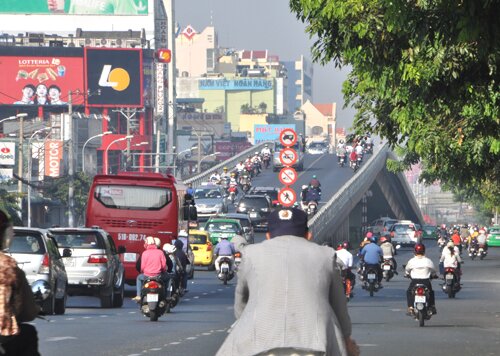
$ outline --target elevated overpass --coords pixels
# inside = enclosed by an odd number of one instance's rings
[[[304,172],[299,172],[299,179],[293,187],[299,193],[301,185],[308,184],[313,175],[317,176],[322,184],[322,200],[319,211],[309,222],[309,227],[318,243],[329,241],[333,243],[344,240],[357,241],[361,238],[362,227],[379,217],[388,216],[400,219],[406,219],[421,223],[423,222],[422,215],[411,190],[403,174],[395,174],[386,170],[386,160],[396,158],[386,145],[376,147],[373,155],[367,155],[360,169],[354,174],[350,168],[338,166],[336,156],[329,154],[320,156],[306,155]],[[191,182],[195,187],[207,180],[215,170],[221,171],[222,166],[233,167],[242,158],[246,157],[248,153],[261,149],[262,144],[249,150],[203,173],[185,181],[187,183]],[[281,186],[277,174],[269,169],[253,180],[253,186]]]

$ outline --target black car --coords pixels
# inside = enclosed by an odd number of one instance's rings
[[[270,214],[272,207],[272,203],[270,198],[266,195],[245,195],[239,202],[236,211],[238,213],[243,213],[248,214],[251,220],[252,224],[256,229],[259,228],[267,231],[268,221],[268,215]]]
[[[279,204],[278,199],[279,189],[274,187],[256,186],[257,187],[252,187],[249,192],[249,194],[254,195],[268,195],[271,200],[273,206],[277,206]]]

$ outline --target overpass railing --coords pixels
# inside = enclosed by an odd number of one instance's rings
[[[192,183],[193,187],[199,186],[202,182],[206,182],[214,171],[221,171],[223,167],[228,166],[232,170],[240,160],[244,160],[248,155],[250,155],[256,151],[261,151],[265,144],[270,144],[270,142],[262,142],[247,149],[243,151],[237,155],[225,161],[218,164],[203,172],[188,179],[184,180],[184,184]]]
[[[312,233],[315,241],[321,244],[326,241],[336,243],[339,241],[333,241],[333,235],[344,220],[348,218],[350,212],[361,199],[364,193],[373,183],[377,175],[386,163],[387,156],[389,151],[388,144],[382,145],[373,154],[361,167],[353,177],[343,185],[340,189],[313,217],[308,223],[309,229]]]

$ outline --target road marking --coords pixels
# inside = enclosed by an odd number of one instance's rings
[[[171,342],[170,345],[177,345],[181,343],[182,342]]]
[[[131,312],[127,312],[130,314],[135,314],[137,312],[133,311]]]
[[[184,340],[195,340],[198,338],[196,337],[188,337]]]
[[[227,330],[225,329],[219,329],[215,331],[219,332],[224,332]]]
[[[75,318],[67,318],[64,320],[75,320]]]
[[[107,315],[100,315],[101,318],[106,318],[109,316]]]
[[[396,312],[400,312],[403,310],[401,309],[390,309],[391,311]]]
[[[377,347],[380,345],[376,344],[358,344],[358,346],[363,347]]]
[[[196,299],[199,299],[199,296],[195,296],[192,298]]]
[[[208,293],[204,292],[203,295],[208,295]]]
[[[190,301],[190,298],[185,298],[182,300],[186,301]]]
[[[159,351],[162,349],[160,348],[153,348],[149,349],[149,351]]]
[[[311,168],[315,165],[314,164],[322,158],[324,157],[320,155],[317,159],[312,162],[307,168],[300,173],[299,174],[298,176],[299,178],[304,174]]]
[[[68,336],[62,336],[60,337],[51,337],[46,339],[46,341],[51,342],[56,342],[66,340],[78,339],[76,337]]]
[[[204,332],[206,333],[202,333],[202,335],[208,336],[212,334],[211,332]]]
[[[83,319],[91,319],[91,317],[89,316],[84,316]]]

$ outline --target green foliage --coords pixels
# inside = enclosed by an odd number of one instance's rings
[[[19,199],[20,195],[16,192],[9,192],[4,189],[0,188],[0,208],[7,212],[10,216],[15,226],[22,226],[22,222],[19,217],[20,210],[19,203]]]
[[[90,177],[83,172],[77,172],[74,176],[74,211],[75,221],[79,226],[85,222],[83,220],[87,202],[88,195],[92,181],[92,177]],[[50,197],[55,200],[59,200],[64,206],[69,206],[68,198],[69,182],[69,177],[67,176],[57,178],[47,178],[47,185],[44,189],[44,194],[46,197]]]
[[[352,104],[357,110],[355,125],[358,132],[370,131],[388,140],[392,147],[402,147],[403,154],[402,161],[389,163],[390,168],[401,170],[420,160],[424,168],[421,178],[430,183],[438,180],[452,187],[479,187],[479,193],[491,206],[498,195],[498,183],[500,179],[500,115],[499,102],[500,22],[498,18],[500,2],[488,0],[290,0],[290,8],[307,26],[307,32],[315,40],[312,50],[313,59],[324,64],[333,61],[337,66],[348,65],[353,68],[343,87],[346,105]]]

